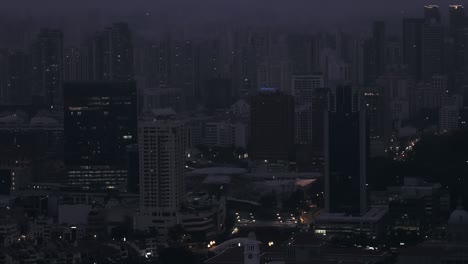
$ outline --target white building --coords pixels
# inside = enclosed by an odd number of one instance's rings
[[[184,198],[185,138],[185,126],[183,122],[176,120],[174,116],[167,113],[159,115],[155,113],[156,115],[140,120],[138,129],[140,165],[140,214],[137,218],[137,228],[143,230],[147,229],[150,227],[155,227],[159,234],[163,235],[167,234],[169,228],[177,224],[177,215],[183,202]]]

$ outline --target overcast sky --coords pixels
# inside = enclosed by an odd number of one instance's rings
[[[399,16],[402,12],[415,13],[421,10],[424,4],[439,4],[445,11],[448,4],[465,3],[466,0],[341,0],[2,0],[1,9],[11,12],[27,12],[31,14],[64,14],[68,15],[73,14],[78,15],[93,9],[100,9],[104,12],[111,14],[125,14],[150,12],[157,14],[171,12],[179,19],[184,16],[190,19],[195,18],[201,19],[251,15],[258,13],[268,13],[281,17],[285,16],[294,19],[312,16],[324,19],[340,19],[361,16]]]
[[[316,0],[0,0],[0,20],[12,20],[30,17],[38,25],[45,21],[53,26],[65,27],[68,31],[83,32],[92,28],[101,27],[110,21],[126,20],[139,30],[165,30],[175,27],[191,29],[199,27],[204,28],[208,25],[244,25],[248,24],[302,26],[316,30],[334,28],[350,28],[357,27],[370,29],[371,20],[383,19],[398,30],[402,18],[406,16],[423,16],[423,6],[427,4],[436,4],[440,6],[442,11],[446,14],[449,4],[467,4],[468,0]],[[3,32],[12,26],[7,23],[0,23]]]

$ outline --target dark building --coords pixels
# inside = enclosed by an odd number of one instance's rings
[[[414,18],[407,18],[403,20],[403,35],[402,60],[408,74],[412,77],[417,80],[421,80],[421,67],[422,45],[422,28],[424,23],[424,19]]]
[[[91,62],[93,80],[118,81],[130,81],[134,79],[133,68],[133,48],[131,31],[126,23],[116,23],[102,31],[97,33],[92,43],[92,57]]]
[[[421,75],[424,80],[429,80],[435,75],[443,74],[444,38],[444,30],[443,26],[440,22],[440,14],[438,14],[438,8],[431,6],[429,10],[426,6],[426,12],[425,21],[422,27],[422,37],[421,41],[422,45],[421,53],[422,51],[421,64]]]
[[[447,56],[445,63],[449,77],[449,86],[459,92],[461,92],[461,88],[465,81],[466,63],[467,59],[465,59],[467,38],[466,29],[467,22],[466,21],[466,14],[462,5],[449,5],[449,19],[450,23],[449,28],[449,32],[451,40],[450,45],[448,45]]]
[[[44,104],[48,106],[61,105],[62,103],[62,92],[63,68],[63,35],[62,31],[44,28],[39,32],[32,46],[32,50],[31,54],[32,58],[33,98],[35,104]]]
[[[462,5],[450,5],[449,8],[449,24],[450,36],[455,37],[461,29],[462,30],[466,25],[466,16],[464,8]]]
[[[6,49],[4,50],[0,50],[0,104],[7,105],[20,105],[29,104],[31,101],[31,88],[30,90],[31,82],[31,69],[30,58],[28,55],[21,51],[10,49]]]
[[[10,195],[11,190],[12,186],[12,174],[11,170],[0,169],[0,195]]]
[[[435,5],[426,5],[424,8],[424,18],[426,21],[427,22],[433,21],[437,23],[441,23],[441,16],[439,8],[439,6]]]
[[[285,161],[290,160],[294,145],[294,101],[293,97],[269,88],[264,88],[256,95],[251,98],[251,154],[254,160],[260,160]]]
[[[386,35],[386,29],[384,21],[377,21],[373,23],[373,38],[372,36],[373,42],[373,57],[375,68],[375,77],[379,77],[380,75],[384,73],[386,65],[385,62]]]
[[[366,168],[368,153],[368,147],[366,119],[365,111],[362,107],[359,91],[350,86],[338,86],[329,93],[329,109],[325,119],[325,209],[329,212],[349,213],[355,215],[365,213],[367,200],[366,193]]]
[[[205,107],[210,111],[213,111],[217,109],[224,109],[229,108],[231,104],[235,101],[235,97],[233,95],[232,83],[231,79],[219,78],[215,78],[206,81],[205,84],[203,93],[204,103]]]
[[[297,135],[296,138],[296,157],[297,171],[302,172],[312,171],[323,173],[324,153],[324,119],[328,104],[327,98],[328,94],[328,88],[316,88],[311,95],[311,104],[300,106],[296,106],[296,128],[295,126],[296,135],[299,133],[306,134],[301,136],[303,138],[307,138],[310,140],[302,141],[297,141]],[[304,109],[300,115],[297,113]]]
[[[389,101],[390,96],[385,94],[385,92],[380,89],[367,89],[363,98],[365,102],[366,110],[368,132],[368,136],[370,144],[370,156],[377,156],[385,154],[385,149],[389,146],[392,130],[392,122],[391,111]]]
[[[117,188],[126,189],[128,180],[127,155],[127,146],[135,144],[137,135],[137,123],[136,88],[134,82],[73,82],[65,84],[64,89],[65,114],[64,125],[65,149],[65,163],[67,170],[69,184],[88,189],[100,189]]]
[[[363,58],[363,76],[365,85],[370,85],[374,84],[377,78],[384,73],[386,66],[386,29],[384,21],[375,21],[372,26],[372,37],[364,41]]]

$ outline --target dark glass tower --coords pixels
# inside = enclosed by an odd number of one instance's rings
[[[259,94],[252,97],[251,102],[251,153],[255,160],[261,160],[284,161],[290,160],[294,145],[294,100],[292,96],[282,93],[270,88],[266,88],[261,90]]]
[[[422,28],[424,23],[424,19],[414,18],[407,18],[403,20],[403,37],[402,58],[408,74],[412,77],[417,80],[421,80],[421,66],[422,44]]]
[[[330,92],[329,97],[329,109],[325,119],[325,207],[328,212],[335,213],[346,213],[354,215],[364,214],[367,208],[366,203],[366,168],[368,152],[368,146],[365,109],[361,107],[361,97],[358,91],[350,86],[339,86]]]
[[[136,144],[137,126],[136,88],[134,82],[73,82],[64,84],[64,110],[65,162],[67,167],[68,183],[77,187],[97,190],[115,188],[126,189],[128,178],[127,146]]]

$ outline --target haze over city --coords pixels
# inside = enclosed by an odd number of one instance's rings
[[[468,92],[468,15],[464,6],[468,1],[378,0],[268,0],[133,0],[16,0],[0,4],[0,222],[0,264],[49,263],[131,264],[136,263],[177,264],[448,264],[468,263]]]

